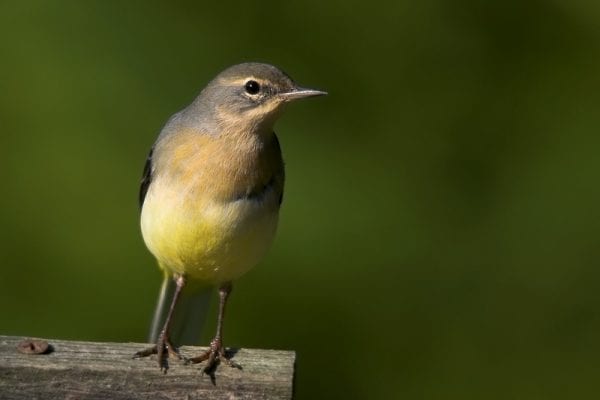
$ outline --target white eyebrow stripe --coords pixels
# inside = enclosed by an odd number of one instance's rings
[[[243,85],[250,80],[254,80],[260,84],[261,86],[266,84],[265,83],[267,82],[259,78],[257,78],[253,76],[247,76],[249,77],[241,78],[227,79],[223,79],[220,81],[222,84],[233,85]]]

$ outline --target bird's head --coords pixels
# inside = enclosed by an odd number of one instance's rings
[[[215,77],[200,94],[197,100],[205,110],[209,109],[216,122],[222,127],[235,127],[256,132],[270,130],[286,104],[297,99],[328,94],[322,91],[300,87],[285,73],[272,65],[260,63],[243,63],[228,68]]]

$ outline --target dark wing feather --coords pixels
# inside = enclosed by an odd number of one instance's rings
[[[142,207],[149,187],[152,180],[152,158],[154,147],[152,147],[148,155],[143,171],[140,188],[139,195],[139,204],[140,208]]]

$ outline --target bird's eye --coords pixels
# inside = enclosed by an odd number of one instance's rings
[[[259,83],[253,80],[250,80],[245,83],[245,89],[247,93],[253,95],[257,94],[260,90],[260,86]]]

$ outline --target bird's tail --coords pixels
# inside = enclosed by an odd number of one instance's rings
[[[199,341],[203,326],[205,322],[210,302],[211,288],[204,286],[196,286],[188,284],[183,288],[181,293],[172,318],[170,329],[170,339],[177,345],[197,345]],[[165,273],[153,319],[150,331],[149,338],[150,343],[156,343],[158,337],[162,329],[172,301],[176,286],[175,282],[169,274]]]

